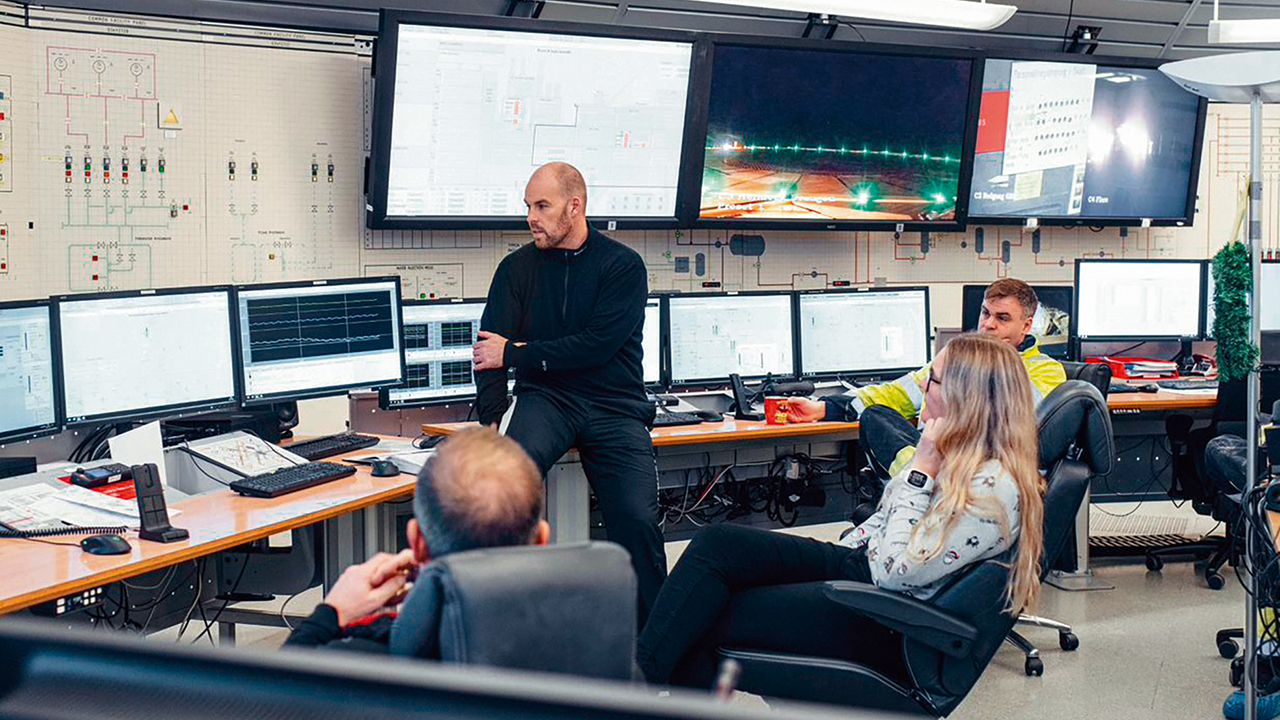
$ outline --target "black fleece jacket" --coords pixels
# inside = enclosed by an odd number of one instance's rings
[[[583,247],[573,251],[537,249],[531,242],[501,260],[491,283],[480,329],[507,337],[504,365],[515,370],[516,394],[531,388],[586,401],[606,410],[652,422],[654,407],[646,398],[642,377],[642,331],[647,292],[647,271],[639,253],[591,228]],[[477,372],[477,410],[481,424],[498,423],[508,406],[505,369]]]

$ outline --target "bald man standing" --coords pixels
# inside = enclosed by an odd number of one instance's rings
[[[587,188],[581,173],[566,163],[550,163],[537,169],[526,186],[527,222],[534,241],[507,256],[499,265],[492,280],[473,357],[477,386],[477,406],[480,423],[497,425],[527,451],[544,475],[567,450],[576,447],[603,514],[608,538],[629,551],[638,578],[641,625],[665,577],[666,564],[662,533],[658,525],[656,465],[649,432],[656,411],[647,397],[642,380],[642,331],[647,292],[647,271],[638,253],[591,228],[586,219]],[[506,368],[515,368],[515,399],[507,402]]]

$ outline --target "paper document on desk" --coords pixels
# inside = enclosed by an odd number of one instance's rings
[[[58,527],[63,524],[57,517],[37,510],[34,506],[43,499],[56,493],[57,489],[48,485],[36,484],[0,492],[0,523],[14,530],[32,530]]]
[[[164,451],[159,421],[155,421],[130,431],[108,438],[111,459],[127,465],[156,464],[161,485],[167,485]]]
[[[123,500],[77,486],[71,485],[39,501],[36,505],[36,509],[72,524],[81,525],[127,525],[135,526],[140,523],[137,503]],[[171,508],[167,511],[171,517],[181,514],[179,510]]]

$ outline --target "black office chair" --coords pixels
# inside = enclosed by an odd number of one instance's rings
[[[459,663],[629,681],[634,678],[637,605],[636,580],[628,554],[620,547],[606,541],[544,547],[514,547],[473,550],[448,555],[429,564],[406,600],[393,627],[390,644],[391,654]]]
[[[1008,556],[981,561],[963,569],[928,602],[863,583],[836,581],[824,583],[824,591],[830,601],[874,619],[901,636],[900,652],[883,666],[864,665],[843,660],[740,647],[720,648],[720,656],[736,660],[741,666],[739,689],[772,698],[820,702],[937,716],[949,715],[969,692],[1013,626],[1016,617],[1004,612]],[[1044,525],[1045,551],[1043,569],[1061,552],[1090,478],[1110,472],[1114,451],[1109,413],[1100,392],[1085,382],[1067,382],[1042,403],[1038,411],[1041,428],[1040,460],[1048,470]]]
[[[1218,398],[1208,427],[1193,429],[1194,419],[1187,415],[1176,414],[1166,417],[1166,431],[1171,451],[1171,482],[1168,494],[1172,500],[1182,502],[1189,501],[1198,514],[1209,516],[1225,525],[1225,537],[1206,537],[1198,540],[1147,550],[1145,555],[1146,567],[1152,571],[1161,571],[1166,557],[1188,555],[1198,558],[1208,556],[1203,575],[1209,587],[1215,590],[1221,589],[1226,582],[1218,570],[1229,561],[1234,565],[1233,538],[1241,511],[1239,503],[1231,498],[1234,488],[1218,486],[1207,476],[1205,466],[1205,449],[1210,440],[1223,434],[1244,435],[1247,404],[1246,383],[1242,379],[1219,382]]]
[[[1064,361],[1062,363],[1068,381],[1073,379],[1085,381],[1097,388],[1104,398],[1108,395],[1112,374],[1110,366],[1105,363],[1088,363]]]

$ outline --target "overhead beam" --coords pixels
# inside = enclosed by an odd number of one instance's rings
[[[1191,0],[1181,19],[1166,41],[1156,56],[1163,58],[1169,50],[1174,46],[1187,26],[1191,18],[1199,8],[1203,0]]]

